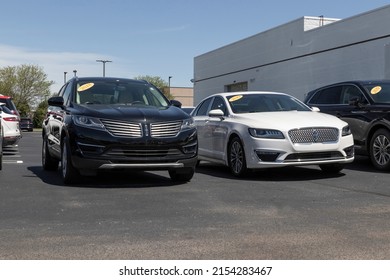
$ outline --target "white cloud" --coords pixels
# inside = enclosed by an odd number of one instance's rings
[[[113,61],[113,63],[120,60],[114,57],[96,53],[62,52],[44,52],[6,45],[0,44],[0,67],[12,66],[16,66],[24,64],[28,64],[37,65],[43,68],[44,72],[48,75],[48,79],[54,81],[55,83],[52,88],[52,92],[57,92],[64,83],[64,72],[67,72],[66,77],[68,79],[74,76],[73,70],[77,70],[77,74],[80,76],[101,76],[103,69],[102,63],[95,62],[98,59],[107,59]],[[123,67],[123,58],[121,64],[109,65],[112,63],[106,63],[106,76],[133,77],[137,75],[136,73],[131,73]]]

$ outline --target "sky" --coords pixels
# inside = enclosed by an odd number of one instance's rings
[[[40,66],[54,84],[51,91],[57,92],[64,83],[64,71],[67,80],[74,75],[73,71],[77,70],[77,76],[103,76],[103,64],[95,60],[111,60],[105,64],[105,76],[132,78],[147,75],[160,77],[167,82],[171,76],[170,83],[172,87],[192,87],[194,57],[305,16],[319,16],[342,19],[388,5],[390,1],[372,0],[328,0],[324,1],[294,0],[116,0],[0,0],[0,68],[25,64]]]

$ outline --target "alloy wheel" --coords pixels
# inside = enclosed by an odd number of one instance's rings
[[[372,148],[373,154],[373,156],[378,165],[384,166],[387,165],[390,161],[390,140],[384,135],[382,134],[377,136],[374,140]]]

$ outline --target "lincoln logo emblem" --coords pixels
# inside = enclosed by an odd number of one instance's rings
[[[144,126],[144,130],[145,136],[149,136],[149,133],[148,126],[146,123]]]
[[[317,130],[313,130],[312,134],[313,140],[313,142],[317,142],[319,137],[319,132]]]

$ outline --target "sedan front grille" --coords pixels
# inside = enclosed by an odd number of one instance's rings
[[[173,137],[177,135],[180,131],[182,124],[181,120],[180,122],[176,122],[158,123],[153,123],[150,125],[151,135],[151,136],[156,138],[169,137]]]
[[[337,142],[339,138],[339,130],[336,128],[326,127],[328,128],[320,128],[312,127],[314,128],[310,128],[294,129],[289,131],[288,134],[291,140],[294,144],[320,143],[333,142]]]
[[[105,127],[112,135],[120,137],[142,137],[142,131],[141,124],[139,123],[134,123],[116,120],[110,120],[102,119],[101,121]]]

